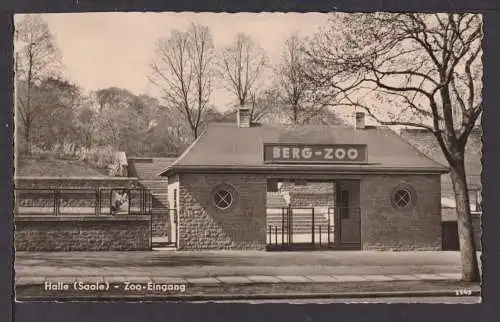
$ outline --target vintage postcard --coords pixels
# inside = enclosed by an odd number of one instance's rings
[[[188,13],[113,13],[18,14],[14,16],[15,30],[15,293],[16,301],[186,301],[322,303],[478,303],[481,299],[481,209],[482,15],[471,13]]]

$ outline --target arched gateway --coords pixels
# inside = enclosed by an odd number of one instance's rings
[[[356,127],[338,126],[309,126],[287,127],[263,125],[251,125],[248,121],[248,110],[240,109],[237,124],[211,123],[205,132],[176,160],[160,174],[168,178],[169,203],[179,211],[170,218],[170,238],[180,250],[213,249],[313,249],[320,248],[374,250],[436,250],[441,248],[441,193],[440,178],[447,168],[422,154],[390,129],[385,127],[367,127],[359,116]],[[332,203],[323,208],[298,206],[287,200],[287,191],[272,190],[283,195],[286,202],[281,208],[270,211],[267,199],[276,182],[331,183]]]

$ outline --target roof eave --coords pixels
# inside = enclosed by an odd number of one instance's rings
[[[360,168],[344,169],[338,168],[334,169],[316,168],[307,167],[287,168],[252,167],[246,166],[207,166],[203,165],[189,166],[176,165],[168,168],[160,174],[163,176],[167,176],[176,173],[260,173],[292,173],[323,174],[327,171],[333,174],[367,174],[380,173],[389,174],[393,173],[420,174],[445,174],[449,172],[449,169],[440,167],[424,168],[410,168],[406,167],[396,168]]]
[[[168,172],[171,170],[172,166],[169,166],[169,167],[162,171],[163,172],[158,173],[158,176],[164,177],[162,176],[167,176]]]

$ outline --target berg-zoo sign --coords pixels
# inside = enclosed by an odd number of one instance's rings
[[[366,145],[353,144],[351,145],[344,144],[338,145],[316,145],[294,144],[264,144],[264,162],[267,163],[360,163],[367,161],[367,150]]]

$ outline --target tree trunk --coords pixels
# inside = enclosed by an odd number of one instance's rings
[[[480,276],[477,257],[476,254],[476,247],[473,232],[467,185],[465,173],[464,161],[462,160],[453,166],[452,164],[450,173],[455,194],[457,217],[458,231],[462,264],[462,280],[472,282],[476,282],[480,281]]]
[[[192,130],[194,138],[195,141],[198,137],[198,128],[194,126],[193,125]]]
[[[26,122],[24,132],[25,132],[24,134],[26,147],[26,151],[28,155],[31,155],[32,150],[31,147],[31,125]]]
[[[298,109],[297,105],[293,105],[293,124],[296,125],[298,124]]]

